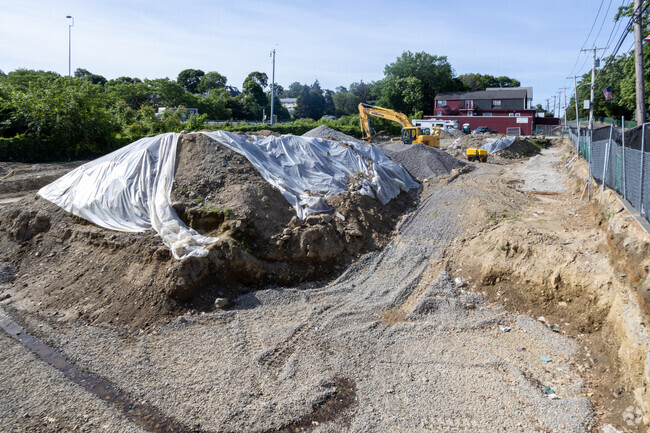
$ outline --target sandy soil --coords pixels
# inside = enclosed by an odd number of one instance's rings
[[[616,354],[606,319],[609,305],[597,288],[615,286],[606,239],[594,225],[594,211],[579,200],[579,191],[557,189],[550,195],[522,192],[522,185],[536,191],[568,184],[570,178],[549,162],[562,158],[553,150],[536,161],[556,173],[549,178],[526,176],[525,161],[506,164],[476,164],[476,171],[442,176],[425,183],[416,208],[402,219],[387,246],[361,257],[335,278],[267,287],[233,298],[229,308],[171,310],[181,314],[136,330],[104,319],[89,321],[42,313],[35,298],[31,304],[4,298],[0,306],[12,319],[65,355],[75,365],[112,383],[138,401],[146,402],[190,431],[223,432],[500,431],[597,431],[609,422],[624,431],[642,432],[636,388]],[[21,431],[37,428],[15,408],[25,407],[49,423],[43,414],[56,412],[57,430],[71,430],[81,422],[75,416],[60,416],[60,381],[53,367],[38,361],[16,342],[4,336],[1,362],[19,367],[0,373],[4,383],[32,378],[31,387],[41,392],[30,395],[8,385],[9,399],[0,400],[0,430]],[[100,427],[86,426],[87,431],[126,431],[118,410],[94,405],[91,395],[82,408]],[[36,239],[50,229],[33,214],[22,234]],[[115,236],[114,252],[139,241],[155,261],[156,249],[140,240]],[[98,270],[89,269],[79,275],[78,300],[83,301],[85,286]],[[0,286],[0,295],[14,293],[22,275]],[[91,226],[79,238],[104,240]],[[69,289],[62,283],[47,295],[50,300]],[[118,302],[142,301],[143,292],[136,292]],[[42,249],[23,255],[37,265]],[[131,280],[135,280],[141,262],[134,257]],[[50,219],[49,224],[80,224],[75,221]],[[46,261],[45,269],[57,269]]]

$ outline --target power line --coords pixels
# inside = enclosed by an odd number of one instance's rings
[[[596,23],[602,7],[604,0],[601,0],[600,6],[599,7],[598,12],[595,18],[588,35],[586,39],[578,53],[578,55],[575,62],[573,67],[572,68],[570,75],[572,75],[579,61],[580,56],[584,47],[588,41]],[[581,68],[581,70],[584,65],[584,62]]]
[[[581,49],[581,50],[584,49],[585,45],[586,45],[593,30],[596,23],[602,7],[604,0],[601,0],[601,2],[596,16],[590,30],[588,35],[584,43],[582,44]]]
[[[606,11],[604,15],[603,14],[603,19],[600,26],[599,30],[595,38],[594,39],[594,45],[595,45],[601,32],[608,14],[611,6],[612,0],[609,0],[609,3]]]

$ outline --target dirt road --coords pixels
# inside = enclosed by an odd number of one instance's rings
[[[271,287],[238,297],[231,306],[205,313],[188,313],[171,321],[136,333],[117,326],[61,322],[3,307],[3,314],[23,323],[26,329],[63,353],[75,365],[112,383],[138,401],[154,407],[189,431],[220,432],[270,432],[274,431],[349,432],[477,432],[481,431],[586,432],[601,421],[595,419],[582,376],[576,367],[582,355],[580,345],[562,333],[554,332],[532,315],[511,313],[498,303],[490,302],[480,272],[467,263],[482,264],[484,257],[462,255],[458,252],[505,224],[507,220],[530,212],[531,196],[521,192],[523,163],[504,165],[480,164],[475,171],[456,177],[445,176],[425,184],[418,207],[402,220],[390,244],[380,251],[368,254],[333,280],[292,287]],[[0,400],[0,431],[140,431],[116,407],[67,382],[59,373],[9,337],[0,334],[1,353],[0,394],[10,397]],[[551,178],[525,178],[525,186],[542,190],[550,182],[559,188],[567,181],[565,173],[556,171]],[[537,159],[546,170],[556,170],[551,164],[561,159],[555,150]],[[70,395],[74,404],[62,404],[63,395]],[[21,383],[39,392],[30,394]]]

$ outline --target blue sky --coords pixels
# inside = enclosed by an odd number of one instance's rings
[[[240,88],[246,75],[253,71],[271,72],[270,50],[277,51],[276,82],[286,87],[292,82],[311,83],[318,78],[322,87],[333,89],[362,79],[367,82],[383,78],[383,68],[407,50],[447,56],[457,75],[470,72],[510,76],[534,88],[534,102],[543,104],[563,87],[573,85],[565,78],[573,73],[579,75],[589,70],[592,61],[587,53],[579,54],[581,47],[604,46],[614,27],[613,18],[619,5],[632,0],[603,0],[599,17],[595,21],[602,0],[490,1],[481,0],[327,1],[250,1],[196,0],[189,2],[162,0],[155,1],[133,0],[0,0],[0,70],[7,72],[20,68],[52,70],[65,75],[68,70],[68,14],[75,17],[75,25],[72,29],[72,70],[80,67],[109,78],[132,76],[143,78],[175,77],[182,70],[190,67],[225,74],[229,84]],[[627,50],[633,41],[629,36],[621,50]],[[615,45],[619,30],[608,51]],[[587,37],[595,20],[592,34]]]

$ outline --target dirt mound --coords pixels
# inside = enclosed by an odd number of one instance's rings
[[[357,143],[368,144],[363,141],[353,137],[331,128],[325,125],[322,125],[309,131],[302,135],[304,137],[310,137],[327,139],[335,141],[355,142]]]
[[[549,140],[545,139],[538,139],[532,140],[517,138],[512,144],[512,145],[500,151],[496,152],[496,154],[504,158],[513,159],[530,157],[538,154],[545,148],[550,146]]]
[[[416,192],[402,194],[385,205],[373,198],[349,192],[325,199],[334,211],[300,220],[280,192],[267,183],[247,159],[203,134],[184,134],[179,138],[175,180],[172,195],[173,206],[184,221],[199,232],[219,237],[219,241],[209,246],[209,254],[205,257],[174,261],[169,251],[151,231],[143,233],[121,233],[100,228],[70,214],[42,198],[26,198],[7,206],[0,214],[0,262],[16,268],[15,280],[0,284],[0,293],[11,295],[5,303],[35,313],[58,319],[146,326],[192,309],[206,311],[214,309],[215,298],[234,296],[268,284],[296,284],[330,275],[367,251],[379,248],[387,243],[400,216],[414,203]]]
[[[382,152],[394,161],[405,167],[413,177],[420,180],[429,179],[442,175],[448,174],[454,169],[464,167],[466,163],[443,151],[420,143],[410,145],[396,144],[381,144],[377,146]]]

